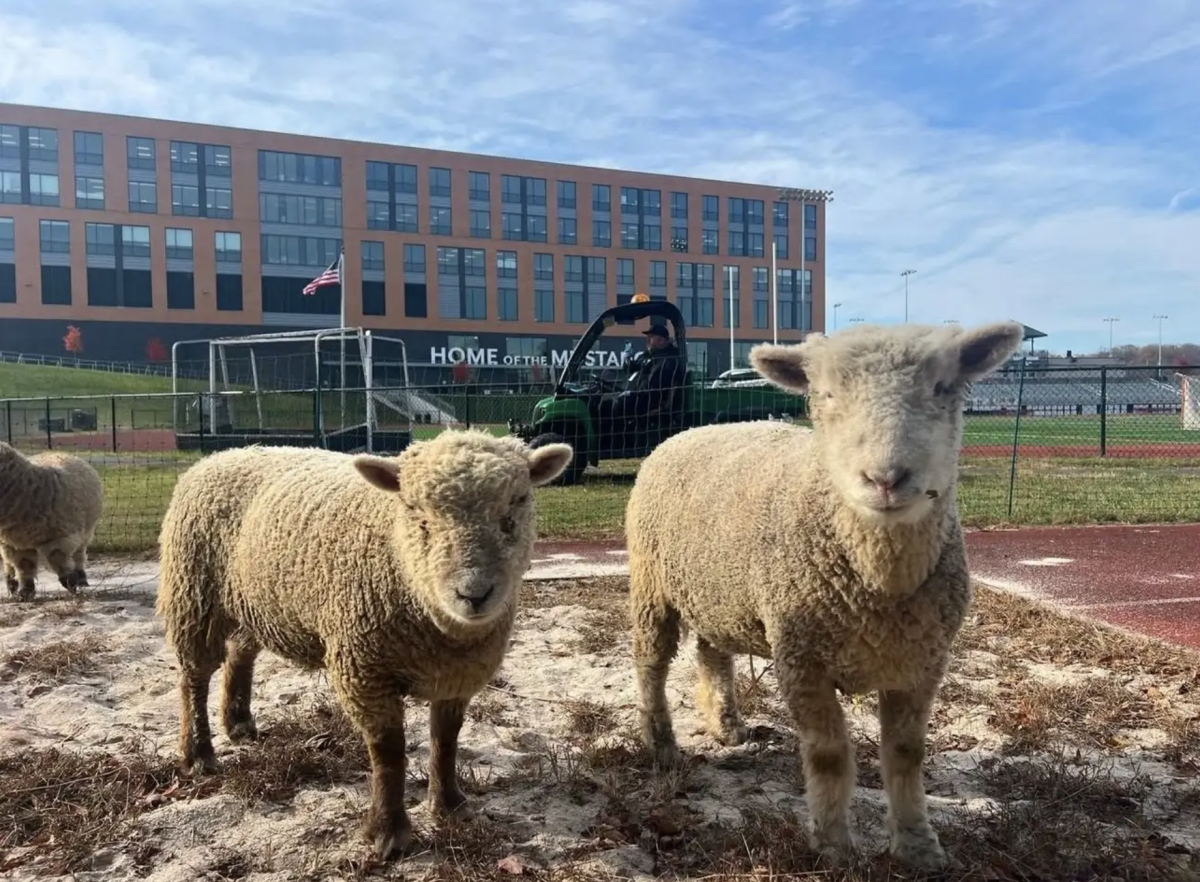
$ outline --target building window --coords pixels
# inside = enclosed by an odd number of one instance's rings
[[[15,125],[0,124],[0,159],[8,159],[19,160],[21,155],[20,144],[20,127]]]
[[[719,222],[719,197],[712,195],[704,195],[702,198],[702,220],[708,222]]]
[[[487,320],[486,289],[484,285],[465,285],[463,296],[463,309],[462,318],[472,320]]]
[[[0,172],[0,204],[23,204],[21,174],[17,172]]]
[[[232,178],[232,172],[231,147],[223,145],[211,145],[205,144],[203,148],[205,171],[207,177]]]
[[[634,283],[634,263],[633,259],[617,258],[617,283],[620,285],[627,285],[632,286]]]
[[[756,300],[753,304],[753,325],[755,329],[764,329],[769,327],[769,309],[770,303],[766,300]]]
[[[153,139],[141,137],[127,136],[127,162],[128,168],[133,169],[154,171],[156,167],[155,143]]]
[[[430,234],[448,236],[452,235],[452,228],[451,209],[448,207],[436,206],[430,206],[430,225],[429,230]]]
[[[650,287],[666,287],[667,283],[667,265],[665,261],[651,261],[650,266]]]
[[[74,135],[74,153],[76,166],[84,165],[89,166],[103,166],[103,136],[98,133],[76,131]]]
[[[449,247],[437,246],[437,258],[438,272],[439,276],[452,275],[459,275],[459,249],[456,247]]]
[[[462,251],[463,263],[463,275],[483,277],[486,275],[486,253],[485,249],[465,248],[460,250]]]
[[[416,244],[404,244],[404,269],[406,273],[424,274],[426,271],[426,254],[424,245]]]
[[[558,240],[559,244],[577,244],[577,219],[573,217],[559,217],[557,222],[558,224]]]
[[[395,227],[397,232],[408,232],[415,233],[419,231],[418,208],[417,204],[400,203],[396,203],[395,207],[396,217],[396,222]]]
[[[405,316],[409,318],[426,318],[428,314],[428,288],[425,282],[406,282],[404,286],[404,306]]]
[[[43,254],[50,253],[70,254],[70,234],[69,222],[56,220],[41,220],[39,226],[40,249]]]
[[[719,231],[714,229],[706,229],[702,231],[702,253],[708,255],[714,255],[719,253]]]
[[[738,197],[728,197],[727,201],[728,207],[728,219],[731,224],[745,225],[746,221],[746,216],[745,199]]]
[[[554,255],[547,253],[535,253],[534,276],[535,280],[548,281],[554,281]]]
[[[593,220],[593,247],[611,247],[612,241],[612,230],[611,221],[605,220]]]
[[[817,209],[816,205],[804,204],[804,228],[807,230],[816,230],[817,226]]]
[[[171,170],[175,172],[198,174],[200,148],[198,144],[190,142],[171,141],[169,145]]]
[[[429,168],[429,195],[432,197],[451,197],[451,172],[449,168],[434,167]]]
[[[544,323],[550,323],[554,322],[554,292],[551,290],[541,289],[535,291],[535,313],[534,318],[535,322]]]
[[[85,246],[86,254],[92,256],[115,256],[114,225],[106,223],[89,223],[85,223]]]
[[[557,195],[557,204],[560,209],[574,209],[577,207],[576,184],[574,181],[559,181],[556,183]]]
[[[50,163],[57,163],[59,158],[58,149],[58,133],[56,129],[36,127],[30,127],[27,131],[28,155],[29,161],[38,161]]]
[[[773,240],[775,247],[775,252],[778,259],[788,259],[788,237],[786,233],[778,233],[774,235]]]
[[[176,216],[189,216],[198,217],[200,213],[199,190],[198,186],[172,184],[172,214]]]
[[[55,265],[41,265],[41,302],[45,305],[71,305],[72,299],[71,268],[67,266]]]
[[[261,234],[261,258],[263,264],[315,267],[323,269],[329,266],[337,259],[342,244],[341,239],[292,235]]]
[[[686,253],[689,248],[689,231],[687,226],[674,226],[671,231],[671,237],[670,246],[672,251]]]
[[[775,201],[773,204],[773,226],[778,229],[787,229],[789,224],[789,216],[788,203]]]
[[[259,180],[336,187],[341,187],[341,160],[337,157],[330,156],[258,150]]]
[[[470,212],[470,228],[469,233],[472,238],[491,238],[490,217],[490,211],[486,210],[478,210],[472,209]]]
[[[688,217],[688,194],[685,192],[673,192],[671,195],[671,219],[686,220]]]
[[[388,192],[390,188],[389,181],[389,164],[384,162],[366,160],[366,186],[367,190],[381,191]]]
[[[194,278],[194,273],[189,271],[176,271],[168,270],[166,275],[167,287],[167,309],[195,309]]]
[[[547,218],[543,215],[527,215],[525,227],[525,237],[527,241],[539,243],[544,243],[548,241]]]
[[[502,236],[504,240],[520,241],[524,239],[524,227],[522,221],[522,215],[518,213],[502,212]]]
[[[640,224],[634,222],[623,222],[621,225],[621,248],[626,249],[639,249]]]
[[[817,259],[816,246],[816,236],[805,236],[805,246],[804,248],[806,261],[814,261]]]
[[[611,212],[611,186],[602,184],[593,184],[592,193],[593,211],[607,212]]]
[[[639,209],[640,201],[640,189],[632,187],[621,187],[620,194],[621,212],[624,214],[637,214]]]
[[[150,239],[150,228],[146,226],[123,225],[121,229],[121,249],[123,257],[140,258],[150,258],[151,254]]]
[[[319,226],[337,228],[342,227],[342,199],[338,197],[325,197],[288,195],[273,193],[260,193],[260,221],[267,223]]]
[[[578,324],[587,322],[586,296],[583,291],[565,291],[566,322],[570,323],[574,323]]]
[[[215,246],[216,262],[221,263],[241,263],[242,257],[241,236],[240,232],[218,231],[215,235]]]
[[[59,177],[55,174],[45,174],[29,173],[29,205],[38,205],[52,207],[60,206]]]
[[[368,280],[364,279],[361,283],[362,307],[363,316],[386,316],[386,283],[381,280]]]
[[[217,273],[216,280],[217,307],[218,311],[241,311],[243,307],[243,281],[241,273]]]
[[[564,257],[564,281],[569,282],[582,282],[584,277],[583,264],[583,257],[575,255],[568,255]]]
[[[183,260],[193,260],[194,256],[193,237],[193,231],[185,228],[166,228],[165,235],[166,255],[168,259]]]
[[[515,251],[500,250],[496,252],[496,274],[498,278],[516,278],[518,274],[517,255]]]
[[[362,241],[362,268],[363,272],[372,271],[383,272],[385,268],[384,243],[379,241]]]
[[[76,193],[75,202],[76,208],[83,209],[103,210],[105,206],[104,191],[104,178],[80,176],[76,176]]]
[[[518,292],[516,287],[498,287],[498,318],[502,321],[518,321]]]
[[[150,182],[130,181],[128,187],[129,211],[135,213],[156,213],[157,209],[156,192],[156,185]]]
[[[371,201],[367,201],[367,223],[368,229],[373,229],[386,230],[390,229],[390,219],[389,206],[388,202]]]
[[[207,217],[217,219],[228,219],[233,217],[232,204],[232,191],[228,189],[214,188],[206,186],[206,201],[205,205]],[[340,198],[337,202],[337,226],[341,227],[341,203]]]
[[[764,224],[764,201],[759,199],[745,199],[746,221],[747,224],[760,226]]]
[[[469,196],[470,200],[488,202],[490,201],[490,174],[486,172],[470,171],[468,176],[469,180]]]
[[[11,252],[15,251],[15,232],[14,221],[12,218],[0,217],[0,252]]]

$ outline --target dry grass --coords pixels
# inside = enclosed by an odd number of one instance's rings
[[[766,662],[738,660],[738,690],[743,714],[769,720],[766,735],[741,748],[691,747],[683,765],[657,773],[636,733],[628,705],[585,690],[542,689],[513,669],[472,700],[467,719],[534,740],[511,752],[507,765],[490,755],[460,757],[464,790],[487,809],[476,819],[428,825],[418,817],[414,853],[408,862],[380,865],[357,837],[361,808],[349,807],[270,849],[220,849],[195,878],[237,879],[274,871],[279,880],[431,879],[461,882],[522,876],[545,882],[645,876],[718,882],[805,877],[852,882],[915,878],[874,848],[849,869],[828,869],[807,846],[794,734]],[[955,861],[944,882],[1043,882],[1054,881],[1191,882],[1200,877],[1200,854],[1162,834],[1170,824],[1200,830],[1200,719],[1195,701],[1200,662],[1196,654],[1133,636],[981,587],[972,617],[964,629],[931,726],[929,784],[942,841]],[[368,764],[362,740],[327,696],[305,710],[289,706],[259,719],[263,737],[224,756],[222,775],[194,781],[176,774],[170,753],[127,743],[120,756],[32,747],[0,755],[0,819],[0,872],[75,873],[93,869],[114,849],[130,856],[137,876],[172,859],[142,819],[147,812],[184,800],[198,803],[224,793],[247,805],[275,805],[291,815],[318,793],[365,790]],[[627,580],[606,578],[528,585],[523,616],[572,605],[576,636],[568,654],[547,659],[547,667],[575,664],[621,668],[628,654]],[[50,643],[22,656],[21,677],[76,677],[99,653]],[[880,788],[870,697],[845,700],[856,736],[861,788]],[[410,804],[423,797],[424,769],[419,761],[410,767]],[[283,857],[300,850],[309,855],[303,868],[280,869]],[[859,794],[855,807],[860,819],[883,814]]]
[[[77,638],[47,643],[11,652],[4,658],[0,672],[0,680],[7,680],[23,677],[39,680],[44,684],[62,683],[71,678],[94,675],[98,672],[107,650],[107,641],[103,636],[94,632],[89,632]]]

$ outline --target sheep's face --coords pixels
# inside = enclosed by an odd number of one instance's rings
[[[782,388],[807,393],[818,455],[836,490],[855,511],[868,520],[884,524],[918,521],[954,490],[961,442],[963,401],[970,383],[997,368],[1020,346],[1024,329],[1018,322],[1001,322],[965,330],[954,326],[903,325],[894,327],[860,326],[829,337],[815,334],[797,346],[762,344],[751,351],[751,362],[764,377]]]
[[[572,460],[572,447],[556,443],[533,450],[514,437],[497,438],[480,432],[445,431],[432,440],[412,445],[395,459],[361,455],[353,463],[367,482],[396,495],[395,542],[413,582],[412,589],[423,594],[425,602],[461,626],[485,626],[497,618],[514,602],[523,576],[530,565],[536,530],[532,489],[556,479]]]

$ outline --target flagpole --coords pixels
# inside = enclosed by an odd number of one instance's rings
[[[339,319],[340,359],[340,370],[342,429],[346,428],[345,392],[346,382],[346,343],[345,338],[346,316],[346,296],[344,282],[344,244],[340,251],[337,265],[340,303]]]
[[[773,327],[773,342],[778,345],[778,301],[777,280],[776,257],[777,247],[775,241],[772,241],[771,262],[771,276],[770,280],[773,309],[772,323]]]

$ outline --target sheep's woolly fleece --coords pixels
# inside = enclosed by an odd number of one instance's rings
[[[4,442],[0,442],[0,550],[10,591],[14,591],[19,562],[17,552],[36,550],[43,560],[58,571],[59,581],[66,579],[66,588],[86,583],[87,549],[103,510],[103,487],[97,472],[88,462],[74,455],[53,451],[26,456]],[[27,596],[32,588],[32,572],[27,567],[21,592]]]

